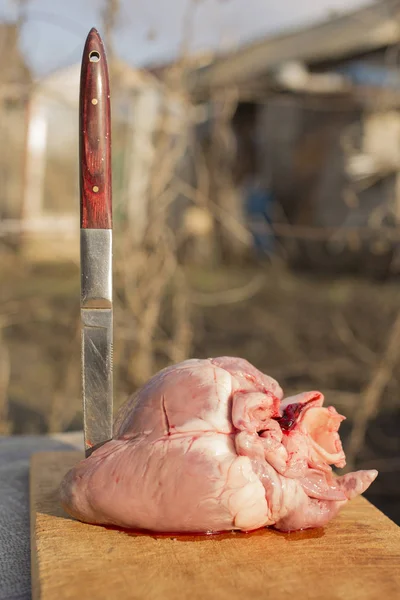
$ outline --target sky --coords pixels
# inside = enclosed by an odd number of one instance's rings
[[[207,50],[225,50],[257,38],[324,18],[334,11],[352,10],[367,3],[371,0],[121,0],[121,9],[114,36],[115,52],[132,65],[142,66],[153,63],[163,63],[177,56],[184,45],[192,52]],[[60,68],[79,62],[85,38],[91,27],[95,26],[102,32],[102,10],[105,0],[25,0],[25,23],[22,30],[21,45],[25,56],[36,77],[42,77]],[[0,0],[0,20],[14,21],[18,15],[18,0]],[[195,5],[190,11],[190,27],[186,26],[189,4]]]

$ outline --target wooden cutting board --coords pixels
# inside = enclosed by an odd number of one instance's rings
[[[256,599],[375,600],[381,597],[388,600],[400,598],[400,528],[363,498],[358,498],[349,503],[337,518],[324,529],[284,534],[265,529],[251,534],[226,534],[219,536],[187,536],[175,538],[136,534],[83,524],[68,517],[58,504],[57,490],[63,474],[82,457],[78,452],[39,453],[32,458],[30,491],[33,600],[111,600],[115,598],[119,600],[252,600]]]

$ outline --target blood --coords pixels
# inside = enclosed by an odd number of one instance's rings
[[[218,541],[225,539],[245,537],[250,537],[250,535],[262,535],[272,531],[271,529],[264,527],[259,528],[255,530],[245,531],[228,530],[216,531],[212,530],[208,531],[190,532],[156,532],[148,530],[132,529],[127,529],[115,526],[100,526],[107,530],[119,532],[131,537],[147,536],[157,540],[160,539],[171,539],[182,542],[193,541],[193,542],[211,539]]]
[[[282,417],[274,418],[278,423],[283,431],[290,431],[295,424],[301,412],[306,405],[307,404],[301,403],[295,403],[287,406],[284,411]]]
[[[238,531],[234,530],[226,531],[186,532],[154,532],[149,530],[131,529],[126,529],[115,526],[100,526],[107,530],[119,532],[129,537],[148,536],[155,540],[166,539],[182,542],[199,542],[209,540],[220,541],[228,539],[246,538],[249,539],[254,536],[273,535],[277,535],[285,538],[289,541],[295,541],[303,539],[318,538],[324,536],[324,529],[320,528],[315,528],[290,532],[282,532],[270,527],[262,527],[254,530],[244,531]]]
[[[188,541],[188,539],[194,539],[194,540],[220,536],[235,535],[236,531],[215,531],[183,532],[158,532],[142,529],[127,529],[120,527],[107,525],[102,527],[107,530],[120,532],[131,537],[144,536],[148,536],[154,539],[176,538],[182,540]]]

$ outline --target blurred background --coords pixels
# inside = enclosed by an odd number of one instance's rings
[[[42,434],[81,429],[79,287],[78,95],[81,54],[88,30],[96,25],[106,43],[112,87],[115,278],[115,407],[160,368],[188,357],[239,355],[278,380],[288,394],[317,388],[347,419],[341,428],[350,468],[378,468],[381,473],[367,497],[400,524],[400,282],[400,1],[320,0],[317,7],[313,0],[176,0],[168,3],[157,0],[0,0],[0,434]]]

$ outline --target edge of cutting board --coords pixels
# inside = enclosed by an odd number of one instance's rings
[[[121,600],[253,600],[257,595],[282,600],[293,596],[294,591],[297,600],[376,600],[379,596],[388,600],[400,598],[400,528],[363,497],[352,500],[325,529],[284,534],[267,529],[247,534],[174,538],[132,534],[99,526],[88,525],[74,520],[64,513],[58,502],[57,491],[60,481],[69,468],[84,456],[79,452],[46,452],[33,455],[31,460],[30,489],[32,600],[71,600],[93,598],[104,600],[115,597]]]

